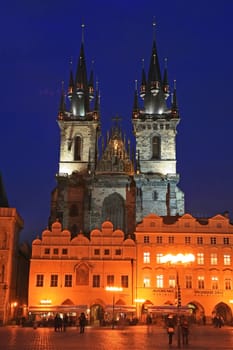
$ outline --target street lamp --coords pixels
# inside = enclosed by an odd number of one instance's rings
[[[112,307],[112,329],[114,329],[114,323],[115,317],[114,319],[115,307],[115,292],[119,292],[123,290],[123,288],[122,287],[108,286],[104,289],[107,291],[109,291],[113,292]]]
[[[176,255],[168,254],[161,257],[161,263],[182,264],[190,263],[191,262],[195,261],[195,256],[192,254],[182,254],[180,253]],[[181,346],[181,330],[180,317],[181,297],[181,292],[179,280],[179,274],[177,270],[176,282],[177,302],[177,347],[180,348]]]

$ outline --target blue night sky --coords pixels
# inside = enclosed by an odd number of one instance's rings
[[[55,175],[58,170],[59,150],[59,130],[56,120],[60,99],[61,81],[64,80],[66,88],[69,80],[70,61],[72,56],[75,70],[81,44],[81,23],[85,23],[84,37],[86,61],[89,73],[91,66],[91,61],[94,60],[94,73],[99,82],[101,97],[101,117],[103,134],[109,129],[113,116],[120,115],[129,136],[131,131],[131,116],[133,101],[135,78],[140,84],[142,61],[144,57],[147,72],[152,47],[153,33],[152,23],[155,16],[156,24],[156,39],[161,68],[163,65],[163,58],[168,56],[168,72],[171,87],[174,79],[177,79],[177,94],[181,120],[178,127],[177,142],[177,169],[180,174],[180,187],[185,193],[186,211],[196,216],[211,216],[228,210],[233,219],[233,154],[233,91],[232,87],[233,37],[233,0],[212,1],[162,0],[126,1],[32,0],[10,1],[1,5],[0,22],[1,37],[0,54],[1,104],[0,169],[8,197],[9,205],[16,208],[24,220],[25,226],[21,234],[21,240],[30,240],[41,234],[42,230],[46,228],[50,210],[50,194],[56,184]]]

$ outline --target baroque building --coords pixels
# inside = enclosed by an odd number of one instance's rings
[[[162,75],[156,45],[155,35],[154,37],[149,67],[147,76],[143,66],[139,97],[136,85],[132,114],[133,142],[125,137],[117,116],[112,128],[105,138],[101,134],[100,105],[98,83],[94,92],[94,77],[92,69],[88,80],[83,38],[75,74],[71,69],[68,90],[66,94],[63,87],[58,117],[58,123],[60,130],[60,149],[59,170],[57,176],[57,185],[51,196],[51,207],[50,224],[59,219],[63,226],[71,231],[72,237],[81,231],[87,234],[93,229],[101,226],[102,222],[109,220],[113,223],[115,229],[122,229],[126,235],[134,232],[136,224],[141,221],[144,216],[152,212],[162,216],[175,216],[184,214],[184,193],[178,188],[179,178],[176,168],[176,140],[177,126],[180,120],[176,97],[176,86],[174,85],[173,97],[169,100],[170,95],[167,69],[166,64]],[[140,97],[142,105],[138,102]],[[132,145],[136,144],[136,150]]]

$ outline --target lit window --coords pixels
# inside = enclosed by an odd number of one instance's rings
[[[198,289],[204,289],[204,276],[198,276],[197,280],[198,282]]]
[[[231,265],[231,256],[227,254],[224,254],[224,265]]]
[[[226,278],[224,282],[225,286],[225,290],[232,290],[232,280],[230,278]]]
[[[210,258],[210,264],[213,265],[217,265],[218,263],[217,254],[215,253],[211,253]]]
[[[70,274],[66,274],[65,277],[65,287],[72,287],[72,275]]]
[[[159,288],[163,288],[164,284],[163,277],[163,275],[157,275],[156,278],[156,287]]]
[[[128,275],[122,275],[121,278],[121,287],[124,288],[128,288]]]
[[[93,286],[92,284],[93,288],[101,287],[100,286],[100,275],[93,275]]]
[[[158,264],[161,263],[161,259],[163,256],[163,254],[161,253],[157,253],[156,256],[156,261]]]
[[[144,243],[149,243],[149,236],[144,236]]]
[[[175,288],[176,286],[176,280],[175,276],[169,276],[168,279],[169,288]]]
[[[191,289],[192,287],[192,276],[191,275],[187,275],[186,277],[185,275],[185,285],[187,289]]]
[[[114,275],[107,275],[107,286],[114,286]]]
[[[204,263],[204,253],[197,253],[197,264],[199,265],[203,265]]]
[[[158,244],[162,244],[162,236],[157,236],[156,239],[156,243]]]
[[[36,286],[39,287],[43,287],[44,281],[44,275],[40,274],[39,273],[36,277]]]
[[[190,236],[186,236],[185,239],[185,244],[191,244],[191,237]]]
[[[210,237],[210,241],[211,245],[215,245],[217,242],[216,237]]]
[[[199,236],[197,238],[197,243],[198,245],[202,245],[203,243],[203,237]]]
[[[225,245],[229,245],[229,237],[224,237],[223,240],[223,244]]]
[[[57,287],[58,285],[58,275],[52,274],[51,277],[50,286],[53,287]]]
[[[150,287],[151,283],[150,285],[150,279],[146,277],[143,279],[143,283],[144,287]]]
[[[212,289],[216,290],[217,288],[218,290],[218,277],[214,276],[211,278],[212,285]]]
[[[150,263],[150,252],[144,252],[143,255],[143,262],[146,263]]]

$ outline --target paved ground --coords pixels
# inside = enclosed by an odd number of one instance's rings
[[[68,328],[66,332],[54,332],[53,328],[39,328],[35,330],[33,328],[11,327],[0,327],[0,350],[72,350],[76,349],[89,350],[156,350],[169,349],[167,335],[165,329],[154,326],[150,330],[145,326],[133,326],[122,329],[117,329],[93,328],[87,327],[84,334],[80,334],[76,328]],[[186,349],[214,350],[219,349],[224,350],[229,349],[233,350],[233,327],[224,327],[220,329],[213,328],[212,326],[192,326],[191,331],[189,344]],[[177,340],[175,335],[173,341],[172,349],[177,349]]]

